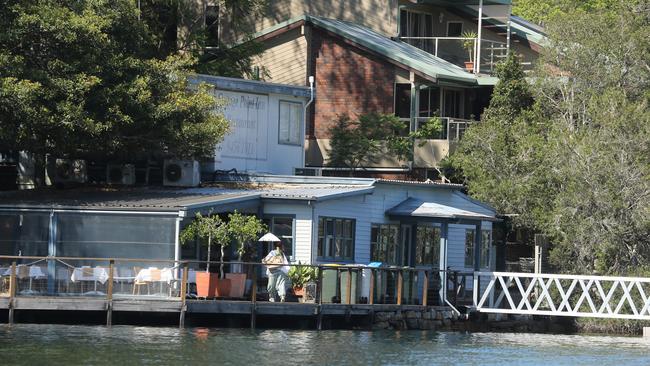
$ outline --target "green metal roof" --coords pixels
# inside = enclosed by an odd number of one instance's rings
[[[306,16],[308,21],[317,26],[336,34],[379,54],[398,63],[406,66],[437,80],[446,80],[477,85],[476,76],[455,65],[407,43],[392,39],[357,24],[333,19],[311,16]]]
[[[420,4],[427,4],[443,6],[454,6],[475,5],[479,5],[481,0],[418,0],[417,3]],[[483,5],[512,5],[512,0],[483,0]]]

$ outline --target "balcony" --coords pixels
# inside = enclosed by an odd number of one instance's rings
[[[435,138],[416,141],[414,148],[413,167],[418,168],[425,168],[438,167],[442,160],[454,152],[467,129],[473,124],[479,122],[465,119],[447,117],[439,117],[443,127],[440,135]],[[431,117],[416,117],[411,126],[411,130],[416,131],[422,125],[428,121]],[[404,117],[403,121],[407,123],[411,123],[410,119]]]
[[[452,37],[399,37],[400,40],[436,56],[457,66],[465,68],[468,72],[475,73],[494,74],[496,64],[507,56],[508,48],[506,43],[490,40],[482,39],[479,44],[478,38]],[[477,47],[480,43],[480,63],[477,63]]]

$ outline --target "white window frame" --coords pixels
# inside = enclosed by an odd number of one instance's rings
[[[303,122],[304,120],[302,104],[301,102],[292,101],[288,100],[280,100],[278,106],[278,144],[285,145],[302,146],[303,132]],[[288,140],[283,140],[281,136],[282,112],[282,108],[283,104],[294,105],[299,106],[298,130],[298,140],[296,141],[291,140],[292,133],[290,120],[288,127]]]

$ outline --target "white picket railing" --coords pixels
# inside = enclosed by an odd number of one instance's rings
[[[474,307],[478,312],[493,313],[585,317],[650,320],[650,278],[590,276],[578,275],[540,274],[499,272],[474,272]]]

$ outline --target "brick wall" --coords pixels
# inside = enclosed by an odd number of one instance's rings
[[[318,29],[314,29],[312,37],[311,60],[317,93],[312,120],[307,132],[316,138],[329,138],[329,130],[335,123],[338,115],[347,113],[352,117],[371,112],[388,113],[393,113],[394,98],[393,93],[395,74],[395,66],[355,47]]]

